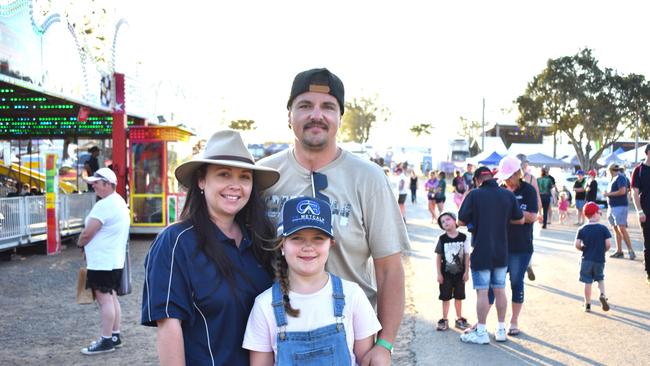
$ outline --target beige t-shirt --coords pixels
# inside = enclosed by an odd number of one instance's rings
[[[372,162],[364,160],[344,150],[339,157],[317,172],[327,176],[328,187],[320,191],[330,200],[336,245],[332,248],[326,268],[330,272],[360,285],[373,305],[376,305],[376,284],[372,259],[382,258],[393,254],[400,253],[402,249],[410,247],[406,229],[386,176],[381,168]],[[311,172],[300,165],[296,160],[291,148],[259,161],[260,165],[274,168],[280,171],[280,181],[264,192],[269,217],[277,225],[282,206],[288,199],[299,196],[313,196]]]

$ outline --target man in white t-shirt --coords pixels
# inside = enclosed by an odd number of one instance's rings
[[[108,168],[101,168],[86,180],[93,188],[100,200],[96,202],[85,221],[85,226],[78,240],[78,246],[81,247],[87,263],[87,288],[91,288],[100,307],[101,323],[101,338],[81,350],[82,354],[91,355],[113,351],[122,345],[120,333],[121,308],[118,300],[117,293],[126,257],[126,246],[129,234],[130,217],[128,208],[123,198],[115,192],[117,181],[116,175]]]
[[[341,123],[344,110],[344,87],[340,79],[325,68],[307,70],[295,76],[287,106],[289,125],[295,136],[295,143],[293,147],[262,160],[258,164],[278,169],[281,175],[279,182],[264,192],[270,218],[277,221],[282,206],[289,198],[304,195],[320,198],[330,203],[337,244],[331,251],[326,269],[332,273],[360,285],[372,303],[377,305],[378,317],[382,326],[376,344],[365,356],[360,364],[388,365],[391,361],[392,344],[395,340],[404,310],[404,273],[400,251],[409,247],[406,229],[388,179],[378,165],[360,158],[338,147],[336,143],[336,135]]]

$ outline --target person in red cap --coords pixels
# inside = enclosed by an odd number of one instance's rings
[[[598,189],[598,185],[596,179],[597,174],[595,170],[592,169],[588,171],[589,178],[586,187],[586,201],[589,202],[595,202],[597,198]]]
[[[588,202],[582,210],[589,222],[579,228],[575,240],[575,246],[582,254],[579,280],[585,284],[584,291],[584,304],[583,309],[586,313],[591,311],[591,292],[593,282],[598,282],[600,293],[599,299],[601,303],[603,311],[609,311],[608,299],[605,294],[604,272],[605,260],[605,253],[611,248],[611,233],[607,227],[599,223],[601,212],[600,207],[594,202]]]

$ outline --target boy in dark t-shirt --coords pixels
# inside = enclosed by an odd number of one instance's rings
[[[600,292],[599,300],[601,301],[603,311],[608,311],[609,307],[608,300],[605,294],[604,276],[605,254],[611,247],[611,234],[607,227],[598,223],[601,215],[600,207],[595,202],[588,202],[584,207],[583,211],[589,222],[578,229],[575,241],[575,247],[582,252],[582,256],[579,281],[585,283],[584,296],[585,301],[584,308],[584,312],[590,312],[591,308],[590,304],[592,283],[597,281]]]
[[[454,302],[457,318],[455,322],[455,327],[463,330],[468,327],[467,321],[462,315],[462,300],[465,299],[465,283],[469,277],[469,250],[470,246],[466,235],[457,231],[456,216],[449,212],[444,212],[438,218],[438,223],[441,229],[445,230],[445,233],[440,236],[437,244],[435,250],[437,254],[436,263],[440,293],[439,298],[443,303],[443,317],[438,321],[437,330],[448,330],[448,313],[451,299],[454,298]]]

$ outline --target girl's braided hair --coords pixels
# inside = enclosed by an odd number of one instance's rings
[[[289,293],[290,287],[288,272],[289,271],[288,264],[281,250],[286,238],[281,237],[274,247],[270,248],[274,253],[274,258],[275,278],[279,283],[280,285],[285,312],[290,316],[298,318],[300,310],[292,307],[290,303]],[[331,237],[331,244],[330,248],[335,245],[335,240]]]

